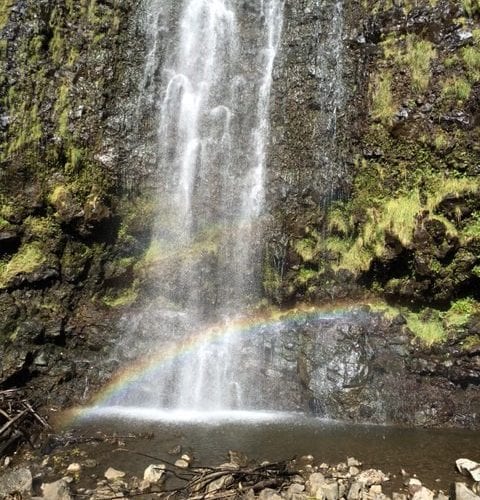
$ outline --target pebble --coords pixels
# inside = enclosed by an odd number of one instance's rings
[[[57,481],[52,483],[46,483],[42,485],[43,498],[46,500],[73,500],[67,481],[65,479],[61,479]]]
[[[183,459],[180,459],[176,461],[175,464],[176,467],[185,469],[189,467],[189,462]]]
[[[104,474],[104,476],[107,480],[112,481],[125,477],[125,472],[117,470],[111,467],[107,469],[107,470]]]
[[[413,495],[422,488],[423,485],[422,485],[421,481],[416,478],[410,478],[408,481],[407,485],[408,491],[410,495]]]
[[[350,467],[359,467],[363,464],[354,458],[350,457],[347,460],[347,465]]]
[[[78,473],[80,472],[82,468],[80,464],[78,463],[71,463],[67,468],[67,472],[74,473]]]

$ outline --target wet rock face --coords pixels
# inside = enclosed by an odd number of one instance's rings
[[[81,395],[83,384],[89,385],[90,362],[110,343],[111,327],[119,313],[107,306],[101,297],[130,287],[133,278],[130,272],[134,262],[144,251],[149,234],[148,217],[142,217],[142,226],[131,233],[129,224],[136,218],[131,206],[141,196],[130,192],[128,201],[120,189],[122,170],[119,155],[122,138],[118,128],[118,111],[115,105],[131,88],[130,72],[136,66],[135,50],[141,51],[143,38],[130,36],[135,24],[134,2],[95,2],[89,7],[83,2],[29,1],[19,0],[6,3],[0,10],[1,49],[0,54],[0,141],[5,146],[0,154],[0,388],[6,388],[30,382],[30,388],[41,401],[65,402],[74,389]],[[106,279],[106,263],[124,269],[119,279]],[[68,386],[63,394],[57,388],[64,385]]]
[[[318,416],[346,421],[435,426],[465,426],[475,428],[479,427],[478,413],[474,408],[480,399],[477,381],[480,373],[479,356],[465,357],[453,342],[448,348],[426,350],[414,346],[401,316],[389,320],[378,314],[358,311],[352,314],[320,318],[278,328],[275,332],[265,332],[254,339],[244,362],[257,377],[254,382],[260,407],[270,406],[274,409],[312,412]],[[263,368],[259,374],[252,362],[262,358]]]

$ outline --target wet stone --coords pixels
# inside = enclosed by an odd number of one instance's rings
[[[27,468],[22,468],[14,470],[5,473],[0,476],[0,499],[16,493],[21,494],[29,494],[32,488],[32,476],[31,471]]]

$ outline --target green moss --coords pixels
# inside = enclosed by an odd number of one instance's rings
[[[462,57],[471,83],[476,83],[480,78],[480,51],[478,47],[474,46],[469,46],[462,49]]]
[[[10,14],[12,6],[13,6],[14,0],[2,0],[0,3],[0,29],[3,29],[6,24],[8,21]]]
[[[425,344],[430,345],[445,341],[447,337],[446,331],[440,319],[436,318],[424,319],[420,314],[410,313],[406,315],[408,328],[414,333],[414,335],[418,338]]]
[[[26,232],[29,236],[44,242],[54,239],[59,238],[61,234],[61,230],[59,225],[53,218],[47,217],[28,217],[24,222],[24,227]]]
[[[10,261],[3,266],[0,278],[0,287],[4,287],[15,277],[21,274],[29,274],[35,272],[45,264],[47,260],[43,249],[39,243],[32,243],[28,244],[24,244],[20,249],[17,254],[14,255]]]
[[[467,350],[471,350],[475,348],[480,347],[480,336],[478,335],[473,335],[466,337],[462,344],[464,349]]]
[[[112,308],[117,308],[129,306],[133,304],[138,299],[139,293],[137,289],[135,283],[131,288],[124,290],[117,294],[105,296],[102,300],[103,300],[104,304]]]
[[[429,84],[431,71],[430,70],[431,62],[436,56],[436,52],[431,42],[424,40],[419,40],[413,35],[408,35],[406,41],[406,52],[403,59],[409,70],[411,78],[413,90],[417,92],[426,90]]]
[[[314,270],[305,268],[301,268],[298,274],[297,275],[297,281],[302,285],[307,283],[318,275],[318,272]]]
[[[442,91],[443,96],[449,98],[453,98],[459,101],[463,101],[467,100],[470,96],[472,88],[470,83],[464,78],[460,76],[455,76],[450,78],[444,83]]]
[[[382,74],[374,77],[372,88],[372,118],[387,126],[391,126],[393,122],[393,119],[397,110],[397,107],[394,102],[392,90],[392,76],[391,72],[387,71]]]
[[[70,190],[67,186],[63,185],[57,185],[53,190],[48,196],[48,200],[51,205],[55,207],[59,207],[64,203],[67,198],[71,196]]]
[[[445,317],[445,321],[448,326],[462,326],[466,324],[470,316],[480,311],[480,306],[474,299],[470,298],[463,298],[456,301],[452,303],[450,309],[446,312]]]
[[[262,283],[265,294],[269,297],[277,298],[282,284],[282,277],[278,271],[273,265],[268,251],[267,251],[265,255],[263,269],[263,278]]]
[[[317,253],[316,242],[313,238],[305,238],[295,242],[294,247],[297,254],[302,258],[303,262],[312,262],[315,258]]]

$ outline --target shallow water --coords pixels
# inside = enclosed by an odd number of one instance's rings
[[[130,451],[113,450],[112,445],[100,444],[88,451],[103,465],[112,466],[140,476],[145,467],[155,461],[153,457],[171,462],[177,458],[168,453],[174,446],[181,445],[184,451],[192,451],[197,465],[217,465],[226,461],[228,450],[237,450],[256,460],[278,461],[308,454],[314,455],[317,464],[324,462],[335,464],[352,456],[363,462],[364,467],[374,467],[397,476],[391,480],[391,488],[401,488],[400,470],[404,468],[410,474],[415,473],[430,488],[447,490],[452,481],[461,480],[455,469],[455,460],[463,456],[480,462],[480,432],[460,430],[439,430],[411,429],[383,426],[354,425],[311,418],[296,414],[241,412],[203,413],[187,413],[152,410],[145,410],[141,413],[134,409],[105,408],[91,412],[76,422],[76,430],[87,436],[100,431],[110,434],[153,433],[154,437],[147,439],[128,440],[125,447]],[[139,456],[135,453],[141,453],[152,457]]]

